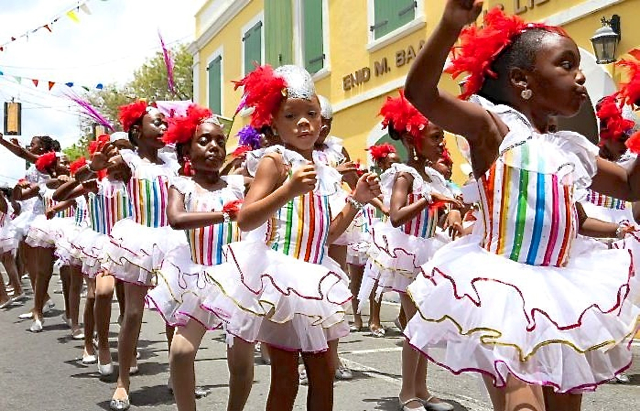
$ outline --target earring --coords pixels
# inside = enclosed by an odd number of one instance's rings
[[[526,85],[525,88],[525,89],[521,91],[521,97],[525,100],[530,100],[533,94],[532,90],[528,89]]]

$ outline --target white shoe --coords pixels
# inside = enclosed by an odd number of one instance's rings
[[[51,304],[50,305],[50,300],[44,304],[42,311],[43,314],[45,314],[51,311],[51,309],[56,305],[51,302]]]
[[[0,304],[0,309],[3,309],[9,306],[13,303],[13,299],[11,298],[10,298],[4,303]]]
[[[33,313],[34,312],[30,311],[29,312],[21,314],[17,317],[20,319],[32,319],[33,317]]]
[[[11,299],[15,302],[18,302],[27,298],[26,293],[25,295],[24,290],[22,293],[18,295],[13,295],[15,296]]]
[[[111,361],[107,364],[100,364],[99,360],[98,358],[97,363],[98,371],[101,376],[109,376],[113,374],[114,372],[114,367]]]
[[[417,406],[419,407],[411,408],[407,405],[412,402],[422,404],[422,401],[418,398],[412,398],[405,401],[403,401],[399,398],[398,397],[400,411],[426,411],[425,407],[422,405]]]
[[[84,332],[81,332],[83,331],[79,329],[72,333],[72,339],[75,340],[83,340],[85,336]]]
[[[136,366],[130,367],[129,370],[129,375],[135,375],[139,373],[139,369],[137,365]]]
[[[437,398],[433,395],[425,400],[421,400],[422,403],[426,410],[431,411],[454,411],[454,406],[446,402],[441,401],[437,402],[431,402],[432,399]]]
[[[67,318],[65,313],[64,312],[61,316],[62,321],[68,326],[71,327],[71,323],[69,319]]]
[[[88,354],[85,352],[83,352],[82,363],[83,364],[87,365],[96,363],[97,361],[97,356]]]
[[[30,331],[34,333],[37,333],[42,331],[43,329],[42,321],[38,319],[35,319],[32,324],[30,328]]]

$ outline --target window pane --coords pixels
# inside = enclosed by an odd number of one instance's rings
[[[311,74],[315,73],[324,67],[323,32],[322,0],[305,0],[303,3],[303,31],[304,63],[305,67]]]
[[[222,76],[221,63],[222,57],[218,56],[209,64],[208,69],[209,106],[213,113],[217,114],[221,114],[222,106],[221,108],[222,95],[221,97],[222,89]]]

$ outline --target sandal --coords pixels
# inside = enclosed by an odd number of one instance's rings
[[[432,395],[425,400],[419,399],[422,403],[426,410],[431,411],[454,411],[454,406],[446,402],[443,401],[433,402],[430,401],[434,399],[438,399],[433,395]]]
[[[380,326],[376,328],[372,328],[370,325],[369,330],[374,338],[381,338],[385,336],[386,334],[386,330],[384,327]]]

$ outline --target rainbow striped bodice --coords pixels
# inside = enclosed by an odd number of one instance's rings
[[[59,202],[53,200],[52,197],[55,190],[51,189],[45,189],[43,196],[42,194],[42,199],[45,211],[53,207],[59,203]],[[76,206],[70,206],[63,210],[56,213],[54,217],[63,218],[71,218],[75,217]]]
[[[295,258],[311,263],[321,263],[324,257],[331,219],[331,214],[329,202],[329,196],[320,195],[315,192],[310,192],[290,200],[282,207],[267,221],[266,244],[274,250]]]
[[[185,230],[191,253],[192,261],[197,264],[212,266],[224,263],[223,247],[229,243],[240,241],[240,230],[235,222],[214,224],[206,227]],[[189,184],[180,184],[179,191],[185,191],[185,201],[186,209],[191,212],[222,211],[224,204],[243,198],[244,179],[239,176],[222,177],[229,185],[221,190],[213,192],[198,188],[194,183],[189,180]],[[188,180],[184,178],[177,178],[181,180]]]
[[[131,215],[131,207],[127,193],[124,186],[120,183],[115,183],[100,181],[99,184],[99,193],[89,193],[88,198],[89,222],[91,229],[102,234],[109,235],[115,223]]]
[[[531,265],[563,267],[567,262],[573,240],[577,236],[578,226],[577,212],[574,203],[574,187],[570,180],[563,177],[558,170],[554,172],[534,171],[549,169],[544,163],[552,154],[530,149],[531,144],[526,143],[515,148],[506,150],[496,162],[479,181],[480,201],[485,230],[483,244],[484,248],[493,253],[504,256],[514,261]]]
[[[627,202],[623,200],[614,198],[610,196],[596,192],[588,188],[587,193],[586,201],[598,206],[610,209],[617,210],[623,210],[627,209]]]
[[[152,180],[148,179],[143,179],[132,176],[127,185],[127,191],[131,204],[131,215],[134,221],[141,225],[149,227],[162,227],[168,225],[166,210],[168,199],[168,188],[169,176],[158,176]]]
[[[425,208],[414,218],[404,224],[401,228],[405,234],[423,238],[430,238],[434,236],[436,231],[438,219],[438,208],[428,206]],[[407,200],[407,205],[413,204],[423,198],[423,194],[409,194]]]

